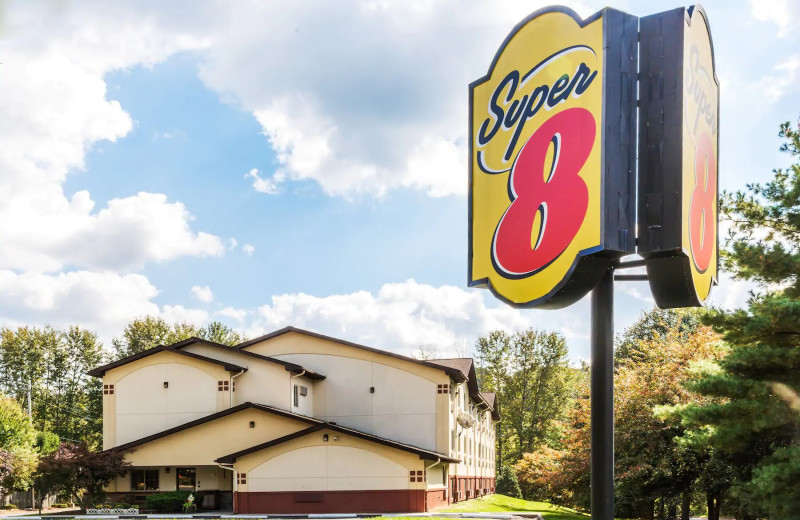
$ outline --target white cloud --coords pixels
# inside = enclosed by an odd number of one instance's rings
[[[800,22],[800,10],[796,0],[751,0],[751,14],[758,20],[771,22],[777,25],[779,30],[778,35],[782,37],[790,35]]]
[[[64,4],[9,2],[3,6],[3,38],[0,42],[0,53],[3,57],[3,94],[0,98],[0,142],[0,191],[14,195],[0,198],[0,267],[31,271],[55,271],[67,266],[97,269],[129,269],[141,267],[147,261],[166,261],[182,255],[221,255],[220,239],[212,235],[190,231],[191,216],[180,202],[168,202],[165,195],[145,193],[113,199],[98,209],[87,190],[68,195],[62,187],[68,173],[84,168],[85,153],[98,141],[116,141],[132,131],[133,122],[118,101],[109,98],[103,76],[111,70],[155,63],[178,51],[206,48],[211,42],[200,36],[205,26],[203,9],[191,9],[191,14],[178,16],[168,10],[153,13],[126,3],[107,3],[100,10],[90,4]],[[190,24],[192,33],[184,30]]]
[[[229,306],[215,312],[215,314],[221,316],[231,318],[235,320],[240,323],[244,321],[248,314],[246,310],[242,309],[237,309],[233,307]]]
[[[208,303],[212,302],[214,298],[212,290],[209,286],[193,286],[191,289],[191,293],[199,300],[203,302]]]
[[[332,197],[381,196],[394,189],[411,188],[435,197],[466,194],[466,85],[484,74],[499,44],[520,19],[549,2],[443,0],[438,2],[372,1],[241,4],[220,22],[215,44],[202,52],[201,75],[206,84],[254,114],[275,152],[279,163],[275,177],[248,174],[257,190],[272,194],[284,182],[312,180]],[[578,2],[568,2],[584,15],[594,12]],[[264,49],[281,49],[287,52],[264,52]]]
[[[800,83],[800,54],[795,54],[776,64],[773,68],[774,73],[765,76],[760,79],[751,86],[751,90],[757,92],[766,97],[766,100],[773,103],[778,101],[789,94],[794,94],[797,89],[797,84]]]
[[[242,247],[242,251],[249,256],[250,256],[254,253],[255,249],[255,247],[251,244],[244,244]]]
[[[252,186],[256,191],[267,194],[273,195],[279,193],[278,184],[280,181],[280,176],[274,176],[270,178],[261,178],[258,173],[259,173],[258,169],[252,168],[244,177],[245,179],[252,178],[253,180]]]
[[[119,334],[127,323],[137,316],[159,315],[159,307],[151,301],[159,292],[144,276],[137,274],[120,275],[111,273],[100,273],[81,271],[52,275],[33,273],[18,273],[8,270],[0,270],[0,321],[9,326],[28,324],[39,326],[47,324],[57,327],[79,324],[97,332],[106,344],[110,344],[110,339]]]
[[[159,315],[168,323],[189,323],[194,325],[201,326],[209,321],[209,315],[207,311],[200,309],[196,309],[186,308],[181,305],[164,305]]]
[[[533,326],[534,318],[544,318],[543,314],[517,310],[498,304],[489,307],[484,300],[484,291],[463,289],[453,286],[435,287],[409,280],[404,282],[384,284],[375,294],[365,291],[321,297],[301,293],[273,296],[270,304],[260,306],[247,329],[247,334],[252,337],[289,325],[300,327],[361,343],[410,355],[417,351],[420,345],[437,345],[440,355],[452,354],[456,346],[464,342],[471,345],[477,337],[493,329],[517,330]]]

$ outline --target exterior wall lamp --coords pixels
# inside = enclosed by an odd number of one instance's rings
[[[163,381],[163,386],[165,389],[168,388],[169,384],[166,380],[164,383]]]

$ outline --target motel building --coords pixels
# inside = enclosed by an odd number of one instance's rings
[[[148,494],[179,490],[194,491],[199,509],[254,513],[283,513],[423,512],[495,491],[495,425],[499,418],[495,394],[480,392],[472,358],[419,360],[294,328],[288,327],[232,347],[194,338],[152,349],[92,370],[90,374],[103,379],[103,449],[124,452],[131,471],[111,483],[108,490],[111,501],[144,503]]]

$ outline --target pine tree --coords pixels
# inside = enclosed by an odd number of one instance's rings
[[[731,222],[732,228],[723,260],[727,269],[738,279],[754,282],[759,288],[749,299],[748,308],[730,312],[715,309],[705,319],[724,339],[730,349],[726,357],[691,384],[691,389],[717,399],[716,404],[688,407],[679,411],[685,425],[693,430],[685,437],[688,442],[707,442],[716,458],[729,467],[731,482],[725,509],[740,518],[767,516],[771,519],[800,518],[800,408],[796,401],[800,385],[800,134],[787,123],[781,126],[779,135],[787,140],[781,149],[791,155],[794,163],[789,168],[775,170],[773,178],[765,184],[750,184],[745,191],[724,195],[722,216]],[[710,518],[717,516],[724,489],[717,481],[716,497],[709,497]]]
[[[502,466],[496,481],[496,493],[515,498],[522,498],[522,494],[517,476],[510,466]]]

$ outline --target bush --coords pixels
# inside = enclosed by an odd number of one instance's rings
[[[496,482],[496,493],[508,496],[514,498],[522,498],[522,494],[517,477],[513,470],[507,466],[502,466],[500,469],[499,475]]]
[[[147,495],[147,508],[160,512],[182,512],[182,506],[190,494],[190,492],[182,491],[173,491],[175,492],[170,492]]]
[[[17,506],[13,504],[8,504],[1,507],[4,509],[9,510],[17,509]]]
[[[54,508],[59,508],[63,509],[64,508],[68,508],[71,506],[67,503],[54,503],[49,507]]]

